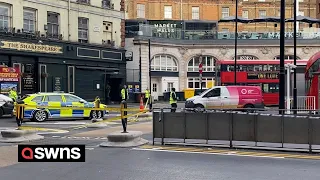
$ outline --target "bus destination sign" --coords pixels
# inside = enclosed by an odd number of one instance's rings
[[[247,75],[247,79],[279,79],[279,73],[248,73]]]

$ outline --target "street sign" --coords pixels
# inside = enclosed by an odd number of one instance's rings
[[[199,74],[202,74],[203,70],[202,59],[201,55],[199,58]]]

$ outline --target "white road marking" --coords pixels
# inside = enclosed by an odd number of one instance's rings
[[[94,148],[84,148],[87,150],[94,150]]]
[[[200,152],[196,152],[180,151],[168,150],[152,149],[133,148],[131,149],[135,150],[144,151],[148,151],[165,152],[182,153],[199,154],[215,155],[232,156],[237,156],[254,157],[268,158],[281,159],[285,159],[285,157],[280,157],[264,156],[247,155],[235,154],[231,153],[231,154],[220,153],[216,153]]]

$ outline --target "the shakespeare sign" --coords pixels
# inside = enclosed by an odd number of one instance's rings
[[[21,51],[27,51],[43,53],[48,53],[59,54],[63,53],[62,48],[61,46],[56,46],[46,45],[31,43],[18,42],[6,41],[1,41],[1,45],[0,47],[4,49],[9,49]]]

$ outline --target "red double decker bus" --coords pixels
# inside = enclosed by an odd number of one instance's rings
[[[308,103],[309,105],[308,109],[319,109],[320,97],[319,99],[320,87],[320,52],[317,53],[311,57],[307,63],[305,71],[306,92],[306,96],[313,97],[314,97],[315,105],[315,107],[309,107],[311,106],[310,104],[312,103]]]
[[[274,105],[278,105],[279,97],[279,82],[280,64],[280,60],[237,60],[237,70],[236,75],[237,81],[237,85],[260,86],[263,91],[264,101],[265,105],[270,106]],[[234,79],[234,60],[219,60],[216,62],[216,66],[217,74],[216,81],[218,85],[234,85],[235,80]],[[300,67],[302,66],[305,67],[308,60],[297,60],[297,66]],[[285,63],[289,63],[293,64],[293,60],[285,60]]]

